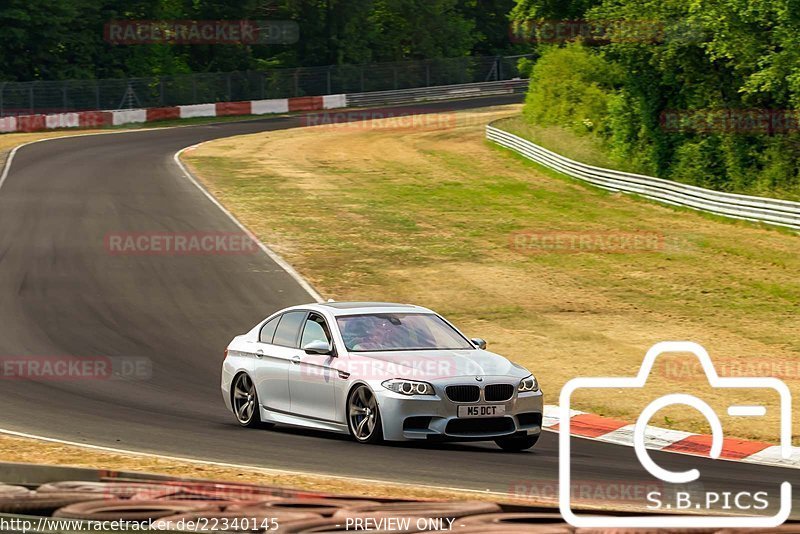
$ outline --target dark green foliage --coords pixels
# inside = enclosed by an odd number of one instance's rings
[[[4,0],[0,5],[0,81],[58,80],[80,78],[134,77],[193,72],[214,72],[289,67],[364,63],[508,53],[515,50],[508,37],[508,13],[513,6],[513,0],[57,0]],[[136,45],[112,45],[104,41],[103,26],[113,20],[289,20],[297,22],[300,29],[300,41],[290,45],[174,45],[158,44]]]
[[[579,134],[596,136],[620,166],[689,183],[723,190],[799,198],[798,169],[800,162],[800,136],[796,126],[786,131],[746,131],[737,126],[702,128],[665,128],[661,121],[665,112],[699,111],[701,115],[720,110],[741,116],[743,110],[779,110],[784,114],[794,113],[800,103],[800,21],[794,0],[760,0],[744,2],[734,0],[583,0],[560,2],[546,0],[519,0],[511,15],[516,23],[532,19],[582,19],[609,27],[648,23],[655,32],[653,39],[635,38],[611,31],[603,42],[532,44],[541,57],[532,72],[534,78],[525,109],[526,118],[537,123],[567,125]]]

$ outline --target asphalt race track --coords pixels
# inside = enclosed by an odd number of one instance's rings
[[[312,300],[304,290],[265,254],[200,256],[117,256],[107,253],[103,238],[110,232],[235,232],[239,229],[180,172],[172,158],[177,150],[210,139],[300,126],[297,116],[240,122],[66,138],[34,144],[18,150],[0,196],[0,356],[98,356],[150,358],[153,376],[148,380],[88,380],[67,382],[0,379],[0,428],[55,438],[138,451],[248,465],[459,488],[506,492],[538,482],[552,483],[558,479],[557,435],[546,433],[533,453],[504,454],[491,443],[466,445],[410,445],[362,446],[341,436],[296,430],[254,431],[239,428],[220,400],[219,370],[228,340],[278,308]],[[797,477],[797,471],[655,453],[653,458],[667,468],[700,468],[704,489],[751,490],[762,485],[774,491],[778,482]],[[631,448],[573,439],[573,467],[582,481],[648,481]],[[521,96],[502,97],[414,106],[416,111],[479,107],[520,101]]]

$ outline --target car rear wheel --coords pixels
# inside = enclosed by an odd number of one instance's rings
[[[358,442],[365,443],[378,443],[382,441],[382,428],[381,419],[376,397],[372,391],[365,385],[359,385],[351,393],[348,399],[347,409],[348,411],[348,424],[351,434]]]
[[[232,403],[235,415],[240,425],[244,427],[254,428],[266,426],[261,422],[259,410],[259,402],[256,390],[253,382],[249,375],[242,373],[234,381],[232,397]]]
[[[495,442],[499,447],[505,451],[512,452],[520,452],[532,448],[537,442],[539,438],[539,434],[534,436],[513,437],[497,439]]]

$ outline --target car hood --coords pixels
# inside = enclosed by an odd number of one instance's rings
[[[508,376],[522,379],[530,374],[526,369],[497,354],[484,350],[444,350],[381,352],[358,352],[349,354],[349,363],[354,373],[360,377],[369,378],[402,378],[424,380],[444,379],[452,377],[474,376]]]

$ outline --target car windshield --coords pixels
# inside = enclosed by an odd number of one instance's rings
[[[417,350],[458,350],[475,349],[472,345],[450,325],[436,314],[394,313],[392,314],[369,314],[338,317],[337,322],[348,351],[359,352]]]

